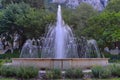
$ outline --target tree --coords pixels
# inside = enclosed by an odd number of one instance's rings
[[[105,10],[105,11],[114,12],[119,12],[120,10],[120,0],[110,0]]]
[[[84,3],[83,3],[73,12],[72,21],[71,21],[73,25],[73,27],[77,36],[85,35],[83,34],[84,32],[83,31],[86,27],[87,29],[88,23],[88,19],[98,14],[97,10],[94,9],[91,5]]]
[[[71,26],[73,26],[73,17],[74,13],[73,15],[74,9],[69,8],[65,7],[62,7],[62,14],[63,18],[65,21],[65,23]]]
[[[9,5],[4,9],[3,10],[3,14],[1,19],[0,20],[1,27],[6,27],[7,29],[5,30],[9,30],[17,28],[17,24],[15,23],[18,18],[17,16],[19,15],[26,16],[24,15],[28,14],[29,10],[30,10],[30,6],[24,3],[17,4],[16,2],[15,4],[13,3]]]
[[[120,20],[120,11],[119,13],[111,12],[112,13],[108,12],[104,11],[106,12],[101,13],[99,16],[94,17],[90,19],[89,20],[89,26],[85,31],[87,36],[88,34],[90,38],[91,37],[92,37],[98,40],[103,47],[105,44],[108,45],[112,42],[115,42],[120,41],[120,31],[119,33],[120,29],[120,22],[119,24]]]
[[[19,3],[23,2],[30,5],[30,6],[38,9],[43,8],[44,8],[44,0],[2,0],[1,2],[4,7],[5,7],[10,4],[13,3]]]
[[[31,37],[36,36],[34,37],[39,36],[42,34],[43,34],[44,30],[46,25],[54,21],[55,18],[53,13],[48,12],[42,9],[39,10],[39,9],[32,8],[27,4],[23,2],[21,3],[13,3],[7,6],[6,9],[3,10],[3,14],[1,20],[0,18],[0,22],[1,26],[5,28],[6,27],[7,27],[6,30],[7,31],[13,32],[14,31],[17,29],[23,29],[26,36],[30,36]],[[31,33],[32,31],[32,35]]]
[[[52,13],[48,12],[44,10],[33,10],[35,9],[31,10],[27,15],[26,13],[26,17],[24,16],[19,15],[21,16],[17,16],[20,17],[16,20],[16,24],[20,25],[18,26],[23,26],[25,28],[25,32],[28,32],[26,34],[28,35],[26,36],[37,37],[38,37],[45,33],[45,28],[47,25],[47,28],[50,23],[54,23],[55,19],[55,15]],[[32,31],[32,35],[31,33]]]

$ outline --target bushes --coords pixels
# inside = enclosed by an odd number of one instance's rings
[[[97,67],[93,67],[92,70],[92,74],[93,74],[95,78],[101,78],[101,73],[102,75],[103,70],[101,66],[95,66]]]
[[[83,77],[83,73],[81,69],[69,69],[65,71],[65,78],[74,79],[78,79]],[[46,74],[46,78],[49,79],[61,79],[62,77],[62,73],[60,69],[52,69],[54,70],[50,70],[48,71],[47,69]]]
[[[62,77],[62,73],[60,69],[53,69],[52,73],[53,75],[53,79],[60,79]]]
[[[46,74],[46,78],[49,79],[61,79],[62,77],[62,73],[60,69],[55,69],[48,71],[47,69]]]
[[[109,61],[110,62],[114,63],[113,62],[119,63],[120,61],[120,54],[116,55],[113,55],[109,53],[104,53],[105,58],[110,58]]]
[[[38,71],[38,69],[30,66],[28,67],[22,67],[24,66],[20,67],[17,69],[16,76],[19,78],[26,78],[27,79],[36,77],[38,74],[39,69]]]
[[[1,69],[3,64],[6,63],[11,62],[11,60],[6,59],[2,60],[4,59],[0,59],[0,76],[1,74]]]
[[[103,68],[103,73],[101,74],[101,78],[110,78],[111,76],[111,70],[110,72],[109,68]]]
[[[39,71],[37,68],[30,66],[27,67],[23,66],[19,67],[11,66],[7,66],[5,65],[1,67],[0,70],[0,75],[2,75],[4,77],[14,77],[22,79],[26,78],[25,79],[35,78],[38,74],[38,70]],[[49,79],[47,80],[52,79],[60,79],[64,78],[69,79],[79,79],[83,78],[84,75],[81,69],[69,69],[65,70],[65,72],[64,77],[61,70],[59,69],[53,69],[51,70],[46,70],[46,74],[45,75],[44,74],[42,78],[46,80]],[[109,66],[104,67],[98,66],[96,66],[92,68],[92,73],[95,78],[107,78],[116,77],[120,77],[120,65],[111,65]],[[92,77],[91,75],[88,76]]]
[[[111,76],[111,71],[106,67],[96,66],[92,68],[92,74],[93,74],[95,78],[107,78]]]
[[[120,77],[120,65],[118,65],[112,64],[114,65],[110,65],[109,67],[111,71],[112,76],[119,77]]]
[[[105,78],[116,77],[120,77],[120,65],[114,65],[116,64],[112,65],[106,67],[96,66],[92,68],[92,74],[93,74],[95,78]]]
[[[4,54],[0,54],[0,59],[8,59],[15,58],[19,58],[20,52],[19,51],[15,51],[12,53],[8,52]]]
[[[9,77],[16,76],[16,68],[12,66],[2,66],[1,69],[1,75],[7,77]]]
[[[68,69],[67,71],[66,69],[65,76],[67,78],[74,79],[78,78],[82,78],[83,77],[83,73],[81,69]]]
[[[27,67],[23,66],[19,67],[11,66],[2,66],[1,69],[1,75],[7,77],[12,77],[25,78],[27,79],[36,77],[38,74],[38,69],[33,67],[29,67],[31,66]]]

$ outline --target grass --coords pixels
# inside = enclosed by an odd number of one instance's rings
[[[85,79],[88,80],[120,80],[120,78],[112,78],[110,79]]]
[[[120,78],[112,78],[110,79],[83,79],[86,80],[120,80]],[[18,79],[12,78],[0,78],[0,80],[16,80]],[[72,79],[63,79],[66,80],[74,80]],[[58,78],[58,80],[59,80],[59,79]],[[77,78],[77,80],[78,80],[78,79]],[[80,79],[79,78],[79,80],[80,80]],[[82,79],[81,78],[81,80],[82,80]]]
[[[0,78],[0,80],[16,80],[18,79],[12,78]]]

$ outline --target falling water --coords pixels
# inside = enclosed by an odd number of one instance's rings
[[[20,58],[38,58],[39,57],[38,52],[38,46],[34,44],[33,45],[34,41],[29,39],[27,40],[26,41],[26,42],[23,47],[21,51]]]
[[[92,57],[97,58],[95,57],[99,58],[104,56],[100,53],[96,40],[92,39],[91,39],[87,41],[88,44],[90,57]]]
[[[58,8],[57,17],[57,21],[55,25],[49,27],[51,28],[49,29],[44,41],[42,51],[42,57],[47,58],[76,58],[78,57],[77,48],[77,47],[74,36],[71,29],[68,25],[64,24],[64,22],[62,18],[61,10],[61,6],[59,4]]]
[[[27,40],[23,47],[21,51],[21,53],[20,57],[23,58],[38,58],[40,54],[42,58],[55,58],[59,59],[66,58],[95,58],[102,57],[102,56],[97,45],[97,43],[94,39],[90,40],[88,40],[85,38],[81,36],[81,38],[75,38],[71,29],[67,24],[65,24],[62,18],[61,6],[59,4],[57,14],[57,20],[56,24],[52,25],[49,26],[45,36],[40,39],[36,40],[35,39],[31,40]],[[40,53],[41,51],[41,55]],[[38,43],[40,44],[37,44]]]

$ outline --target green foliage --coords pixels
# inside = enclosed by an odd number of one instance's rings
[[[110,44],[111,42],[115,42],[120,40],[120,18],[120,4],[119,6],[120,0],[110,0],[110,1],[105,10],[99,14],[92,6],[85,3],[82,3],[78,8],[74,9],[69,9],[65,7],[62,7],[63,17],[66,23],[70,25],[74,30],[75,33],[77,37],[83,36],[87,36],[88,38],[92,38],[91,37],[97,40],[100,47],[104,48],[103,47]],[[16,29],[22,28],[24,30],[24,34],[28,37],[38,37],[45,33],[45,27],[49,25],[50,23],[54,23],[55,21],[55,16],[57,16],[53,13],[56,13],[57,8],[57,4],[51,4],[49,6],[48,3],[50,1],[46,0],[6,0],[2,0],[2,3],[4,7],[1,11],[0,9],[0,33],[7,31],[13,32],[13,27]],[[43,5],[47,6],[48,4],[46,11],[45,9],[43,9],[44,6]],[[44,2],[45,2],[45,4],[41,4]],[[63,4],[62,6],[64,6]],[[31,33],[32,31],[32,35]],[[33,8],[34,7],[36,8]],[[42,7],[42,10],[41,8]]]
[[[120,77],[120,65],[114,64],[110,66],[109,67],[111,71],[112,76],[119,77]]]
[[[71,79],[75,79],[82,78],[84,74],[83,73],[81,69],[68,69],[67,71],[66,69],[65,76],[65,77]]]
[[[64,20],[66,24],[71,25],[72,25],[71,27],[73,27],[73,25],[74,21],[73,23],[73,18],[74,12],[75,10],[67,7],[63,7],[62,5],[62,14],[63,20]]]
[[[31,6],[23,2],[21,3],[13,3],[8,5],[0,14],[0,22],[1,28],[0,26],[1,30],[3,27],[5,31],[13,32],[16,29],[23,29],[25,33],[24,34],[28,37],[37,37],[43,34],[45,30],[45,27],[49,25],[47,24],[53,23],[55,19],[55,17],[54,13],[41,9],[37,9],[30,7]],[[31,33],[32,31],[32,35]]]
[[[50,71],[46,70],[46,74],[44,78],[47,79],[45,78],[49,79],[52,79],[53,77],[52,71]]]
[[[14,78],[1,78],[0,80],[17,80]]]
[[[4,63],[6,61],[4,61],[0,59],[0,68]]]
[[[95,39],[100,43],[98,44],[101,44],[103,48],[103,44],[105,46],[110,44],[111,42],[115,42],[120,40],[120,34],[119,32],[120,28],[120,24],[119,26],[120,22],[119,24],[120,20],[120,13],[110,12],[112,13],[108,12],[104,12],[99,15],[95,17],[89,19],[89,27],[85,29],[84,34],[88,35],[88,37],[91,37]]]
[[[53,73],[52,71],[53,75],[53,79],[60,79],[62,76],[61,70],[59,69],[53,69]]]
[[[103,70],[101,66],[96,66],[92,68],[92,72],[95,78],[101,78],[101,73],[102,75]]]
[[[44,0],[1,0],[1,3],[3,7],[5,7],[10,4],[13,3],[19,3],[23,2],[29,4],[30,4],[30,6],[37,8],[44,8]]]
[[[48,72],[46,74],[46,78],[49,79],[61,79],[62,78],[62,74],[60,69],[53,69],[45,72]]]
[[[62,9],[63,13],[63,17],[66,23],[68,24],[73,28],[76,35],[76,36],[81,37],[79,36],[84,35],[84,29],[87,28],[88,24],[88,19],[98,14],[97,10],[93,10],[95,9],[90,5],[85,3],[81,3],[81,5],[75,9],[71,9],[67,8]]]
[[[38,70],[39,71],[37,68],[30,66],[26,66],[28,67],[24,66],[16,67],[17,66],[12,66],[8,65],[10,66],[5,65],[3,67],[2,65],[0,72],[2,76],[7,77],[17,77],[22,79],[26,78],[25,79],[35,78],[38,74]]]
[[[16,76],[16,72],[15,67],[11,66],[2,66],[1,69],[1,75],[7,77],[11,77]]]
[[[110,72],[109,68],[105,68],[102,70],[104,70],[102,74],[101,73],[101,78],[110,78],[111,76],[111,70]]]
[[[18,68],[16,74],[17,77],[19,78],[23,78],[27,79],[34,78],[38,75],[38,71],[40,71],[36,68],[31,66],[22,66]]]
[[[112,63],[119,63],[120,61],[120,54],[118,55],[113,55],[109,53],[104,53],[104,57],[107,58],[109,58],[109,62]]]
[[[73,73],[73,69],[68,69],[67,71],[66,69],[65,77],[68,78],[72,78]]]
[[[24,16],[27,14],[29,14],[27,13],[31,10],[29,5],[24,3],[18,3],[20,4],[14,3],[16,4],[13,3],[11,4],[10,4],[4,9],[3,10],[3,14],[1,19],[0,20],[1,27],[7,28],[6,29],[6,31],[9,31],[13,29],[11,28],[17,28],[16,20],[17,20],[19,15]]]
[[[8,63],[9,62],[10,64],[11,60],[5,59],[0,59],[0,76],[2,72],[1,72],[3,64]]]
[[[120,0],[110,0],[105,10],[105,11],[114,12],[119,12],[120,11],[120,7],[119,3],[120,5]]]
[[[95,78],[109,78],[111,76],[111,72],[108,68],[99,66],[96,66],[92,68],[92,74],[93,74]]]
[[[27,16],[20,16],[22,15],[18,16],[18,19],[16,20],[16,24],[20,25],[18,26],[22,26],[26,29],[25,30],[27,36],[32,36],[37,37],[35,36],[39,37],[41,33],[42,34],[43,34],[45,30],[46,25],[50,24],[50,23],[54,22],[55,17],[54,14],[44,10],[37,10],[33,9],[27,14],[25,15]],[[32,35],[31,33],[32,31]]]
[[[87,28],[88,24],[88,19],[98,14],[96,10],[94,10],[94,8],[92,6],[85,3],[83,3],[73,12],[73,16],[72,20],[73,26],[75,29],[75,34],[79,37],[82,35],[87,36],[85,35],[84,34],[84,29]]]
[[[0,59],[8,59],[15,58],[19,58],[20,54],[20,52],[18,51],[14,51],[13,53],[7,52],[9,53],[1,54],[0,55]]]
[[[0,76],[1,74],[1,69],[2,63],[0,61]]]
[[[63,16],[66,22],[70,25],[72,25],[73,29],[74,29],[75,33],[78,37],[82,35],[83,36],[87,36],[89,38],[93,38],[97,40],[100,47],[102,48],[107,45],[110,45],[111,42],[115,42],[120,40],[120,25],[119,27],[120,23],[119,24],[120,20],[120,11],[119,13],[120,9],[119,6],[120,0],[111,0],[105,10],[105,11],[102,12],[98,15],[97,11],[93,9],[90,5],[84,3],[80,5],[77,9],[73,10],[67,9],[63,10]]]

